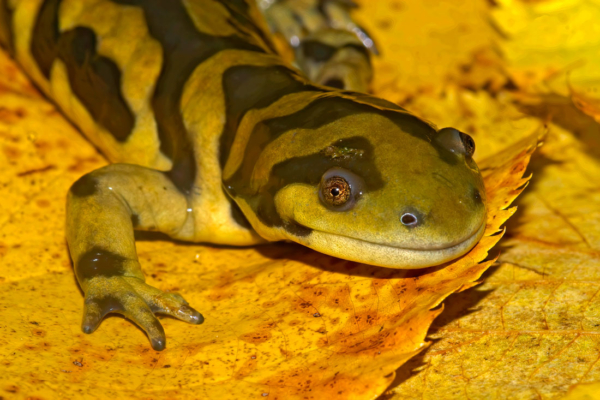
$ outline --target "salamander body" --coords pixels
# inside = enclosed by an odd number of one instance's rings
[[[396,105],[363,93],[339,90],[313,82],[278,55],[262,13],[251,0],[0,0],[0,42],[15,58],[35,83],[113,164],[86,175],[73,184],[67,199],[67,238],[76,276],[86,296],[82,330],[92,333],[108,312],[120,312],[145,329],[155,350],[165,348],[165,334],[154,313],[166,313],[193,324],[204,320],[180,295],[163,292],[146,284],[135,252],[134,229],[159,231],[181,240],[236,245],[250,245],[286,239],[337,257],[392,268],[419,268],[440,264],[466,253],[483,235],[486,213],[484,184],[473,159],[474,143],[469,136],[451,128],[439,129]],[[354,51],[337,53],[335,63],[311,63],[307,72],[327,82],[336,65],[354,65],[341,75],[342,87],[354,70],[364,83],[371,74],[359,72],[369,56],[342,37],[340,48]],[[325,40],[330,49],[336,44],[334,32]],[[330,65],[322,75],[321,65]]]

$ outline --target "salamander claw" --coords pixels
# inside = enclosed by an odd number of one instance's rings
[[[167,293],[144,283],[141,279],[133,277],[114,276],[112,277],[95,277],[90,279],[86,286],[86,295],[82,325],[83,333],[91,333],[95,331],[105,316],[112,312],[121,314],[136,324],[145,331],[151,343],[153,349],[159,351],[166,347],[166,337],[163,327],[156,317],[155,313],[167,314],[186,322],[199,325],[204,319],[200,313],[189,306],[187,302],[181,295],[174,293]]]
[[[177,293],[165,293],[159,291],[160,293],[146,300],[155,313],[166,314],[192,324],[201,324],[204,320],[203,316],[196,310],[189,306],[188,302],[180,295]]]
[[[84,305],[84,309],[82,327],[83,332],[87,334],[93,333],[98,327],[105,316],[111,312],[117,312],[121,310],[121,305],[111,297],[98,298],[86,297]]]

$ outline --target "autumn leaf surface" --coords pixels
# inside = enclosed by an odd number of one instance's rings
[[[491,21],[501,34],[501,39],[495,41],[503,55],[505,70],[510,73],[520,87],[530,92],[567,94],[570,86],[583,89],[590,95],[600,96],[600,73],[597,67],[600,57],[600,25],[595,22],[600,16],[600,3],[593,0],[554,0],[538,1],[498,0],[490,12]]]
[[[405,97],[400,87],[381,92],[443,126],[454,125],[473,135],[480,149],[487,155],[521,140],[523,133],[536,131],[541,123],[545,125],[544,144],[533,157],[529,170],[533,175],[530,185],[517,202],[520,211],[508,222],[506,238],[501,242],[499,262],[482,275],[483,284],[451,297],[445,302],[446,309],[434,322],[428,336],[433,345],[400,367],[391,389],[382,399],[555,399],[600,399],[600,200],[598,183],[600,176],[600,109],[597,66],[600,46],[597,20],[600,15],[597,1],[499,1],[490,2],[484,13],[497,32],[474,29],[481,23],[461,19],[463,34],[476,31],[494,45],[474,48],[469,64],[449,68],[445,80],[439,80],[437,91],[411,87],[405,92],[422,94]],[[448,23],[448,15],[434,12],[428,15],[428,24],[441,27]],[[438,36],[421,31],[423,48],[435,49]],[[395,38],[397,48],[402,46],[402,25],[390,27],[386,34]],[[448,30],[446,40],[458,40],[459,36]],[[406,7],[404,18],[419,18]],[[452,58],[438,60],[452,65]],[[487,41],[479,36],[478,43]]]
[[[507,398],[560,398],[567,394],[574,398],[585,398],[586,393],[594,393],[593,398],[598,398],[600,346],[600,270],[598,222],[600,218],[600,198],[595,177],[600,176],[600,164],[571,133],[552,124],[544,145],[532,160],[533,177],[531,186],[519,201],[519,212],[509,224],[507,239],[502,244],[503,251],[498,263],[486,273],[482,285],[453,297],[447,303],[447,308],[434,323],[429,338],[435,342],[426,352],[408,362],[398,372],[398,385],[389,397],[394,399]]]
[[[153,286],[180,292],[203,311],[207,319],[203,326],[191,326],[169,319],[162,319],[169,337],[169,348],[160,354],[151,350],[143,334],[122,318],[108,318],[92,337],[80,333],[81,297],[73,277],[62,234],[64,218],[64,193],[78,176],[103,164],[101,158],[55,111],[24,82],[23,86],[1,92],[5,113],[3,121],[4,155],[7,167],[3,175],[8,201],[2,227],[3,264],[0,302],[2,315],[3,389],[8,392],[45,397],[72,397],[85,391],[97,397],[202,396],[209,398],[248,398],[266,396],[273,398],[321,398],[328,395],[344,398],[371,398],[383,392],[393,379],[395,370],[423,348],[427,328],[442,309],[433,310],[448,294],[470,287],[492,262],[483,262],[489,249],[500,239],[500,226],[515,210],[505,210],[527,181],[521,178],[538,138],[532,136],[506,150],[494,166],[484,167],[490,212],[485,236],[470,254],[446,266],[418,271],[398,271],[345,262],[291,245],[277,245],[248,249],[227,249],[174,243],[160,240],[139,242],[139,256]],[[2,69],[14,71],[14,65],[4,55]]]
[[[502,238],[502,225],[516,210],[508,207],[528,182],[522,175],[543,131],[543,110],[535,117],[526,117],[507,99],[499,100],[487,91],[475,91],[471,97],[457,79],[448,79],[466,63],[474,62],[474,52],[491,44],[491,35],[480,35],[479,41],[469,42],[481,29],[492,32],[485,22],[486,3],[476,2],[469,23],[458,29],[448,19],[443,26],[433,21],[426,26],[439,34],[428,36],[443,49],[437,58],[448,62],[419,73],[418,57],[404,68],[397,60],[406,60],[420,48],[417,40],[406,52],[385,54],[376,64],[375,92],[397,101],[414,102],[424,117],[472,131],[482,149],[477,159],[485,178],[489,214],[485,237],[469,254],[447,265],[416,271],[389,270],[335,259],[295,245],[277,244],[253,248],[233,249],[172,242],[162,237],[142,236],[138,244],[139,257],[150,284],[162,289],[180,292],[207,317],[202,326],[191,326],[169,318],[162,318],[168,338],[167,351],[152,351],[143,332],[121,317],[108,317],[93,335],[84,335],[80,329],[83,299],[75,281],[64,239],[64,202],[67,189],[80,175],[106,164],[102,157],[49,103],[42,99],[3,52],[0,56],[0,106],[1,184],[0,247],[0,396],[22,398],[221,398],[318,399],[327,398],[368,399],[377,397],[393,383],[398,394],[422,373],[407,378],[414,364],[411,360],[394,381],[397,369],[427,347],[426,333],[437,315],[435,335],[449,318],[473,304],[462,300],[488,286],[471,289],[493,262],[487,253]],[[378,42],[401,48],[403,43],[393,35],[395,29],[380,4],[386,3],[408,22],[427,11],[427,4],[404,10],[392,1],[364,4],[364,12],[376,26],[371,28]],[[509,262],[524,265],[516,259],[530,244],[526,241],[504,252],[500,269]],[[454,6],[431,2],[428,15],[458,16],[460,10]],[[541,233],[534,222],[513,224],[513,241],[529,232]],[[448,28],[469,44],[453,52],[451,40],[443,35]],[[561,198],[550,187],[543,197],[560,209]],[[489,136],[491,114],[503,128]],[[440,305],[448,295],[464,291],[447,304],[447,312]],[[493,71],[499,83],[496,87],[500,91],[507,78]],[[418,361],[430,356],[443,339],[439,340]],[[426,46],[418,53],[430,58],[431,49]],[[464,118],[452,118],[454,111],[464,111]],[[567,131],[561,131],[566,140],[574,140]],[[565,220],[558,218],[548,232]],[[574,240],[563,226],[564,236]],[[395,79],[403,69],[407,74]],[[487,327],[485,318],[478,323]]]

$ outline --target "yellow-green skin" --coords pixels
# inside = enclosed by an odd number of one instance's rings
[[[86,296],[82,330],[92,333],[108,312],[122,313],[146,331],[154,349],[161,350],[167,345],[164,332],[154,313],[165,313],[193,324],[204,320],[180,295],[163,292],[146,284],[136,254],[133,230],[156,230],[181,240],[243,246],[287,239],[333,256],[390,268],[420,268],[444,263],[467,252],[483,235],[486,213],[483,181],[471,156],[473,148],[469,137],[450,128],[440,130],[387,101],[356,92],[340,91],[315,84],[277,56],[257,5],[245,0],[0,0],[0,42],[10,51],[36,83],[114,164],[90,173],[73,184],[67,199],[67,239],[77,278]],[[331,206],[322,196],[331,175],[348,180],[352,191],[349,201],[342,206]],[[352,63],[358,53],[330,53]],[[343,50],[348,42],[341,40],[338,48]]]

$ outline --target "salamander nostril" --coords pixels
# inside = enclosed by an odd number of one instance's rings
[[[401,217],[400,219],[402,223],[403,224],[407,226],[414,226],[418,223],[418,219],[414,214],[408,213],[404,213]]]
[[[482,201],[482,196],[479,190],[478,189],[474,189],[473,192],[473,197],[476,203],[481,203]]]

